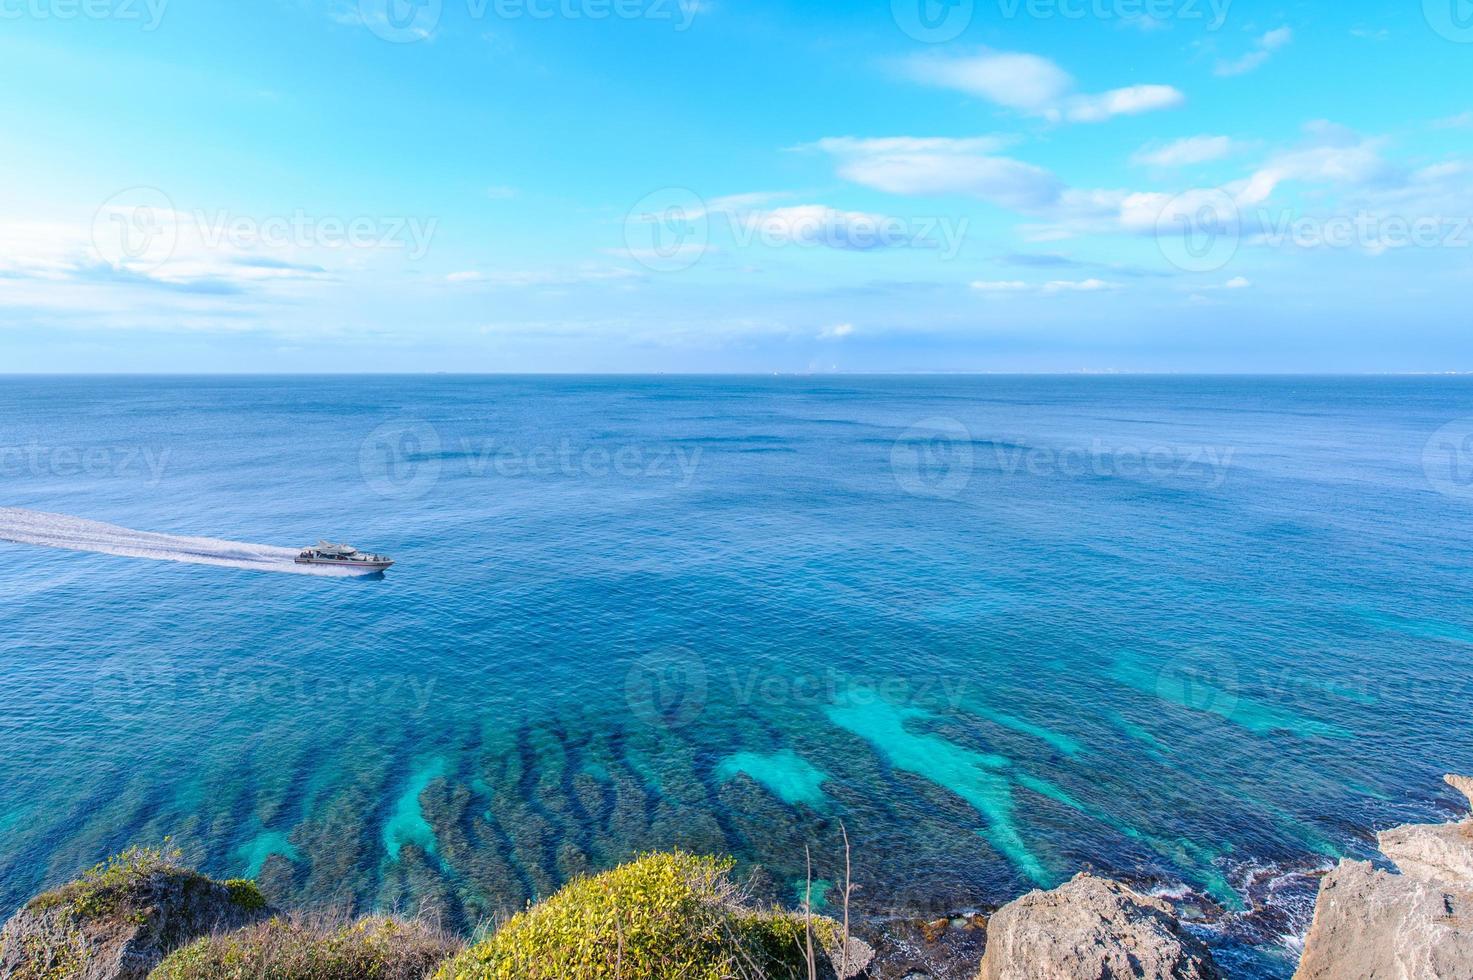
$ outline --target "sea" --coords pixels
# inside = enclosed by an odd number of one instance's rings
[[[869,922],[981,911],[1088,869],[1171,899],[1236,977],[1289,977],[1310,917],[1318,877],[1339,858],[1373,856],[1375,830],[1462,812],[1442,774],[1473,769],[1473,378],[1449,377],[937,376],[933,377],[372,376],[1,377],[0,386],[0,903],[6,911],[130,844],[176,846],[211,875],[254,877],[283,906],[426,914],[466,931],[515,912],[581,875],[668,847],[731,856],[762,900],[837,909],[849,856],[852,914]],[[323,538],[392,556],[395,566],[372,577],[296,565],[294,555]]]

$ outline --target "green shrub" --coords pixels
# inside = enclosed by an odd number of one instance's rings
[[[26,907],[31,910],[64,909],[68,918],[84,920],[107,917],[127,910],[131,898],[156,875],[165,874],[187,881],[209,881],[205,877],[181,865],[181,851],[167,847],[162,848],[134,846],[94,866],[74,881],[33,898]]]
[[[94,974],[125,948],[131,971],[144,971],[184,944],[218,929],[236,928],[258,920],[266,915],[266,901],[252,881],[218,882],[181,864],[181,854],[166,843],[163,848],[133,847],[91,868],[77,879],[34,898],[6,924],[0,935],[0,975],[17,980],[69,980]]]
[[[376,917],[336,926],[296,919],[275,918],[237,931],[199,940],[170,954],[149,976],[151,980],[421,980],[434,968],[461,948],[457,941],[419,924],[388,918]]]
[[[573,882],[551,898],[510,919],[497,933],[444,965],[435,980],[663,980],[730,980],[734,978],[807,978],[803,920],[785,913],[757,911],[743,906],[738,888],[729,880],[732,862],[677,853],[648,855],[615,870]]]
[[[254,881],[247,879],[230,879],[223,882],[230,895],[231,899],[237,906],[250,911],[256,911],[265,909],[267,904],[266,899]]]

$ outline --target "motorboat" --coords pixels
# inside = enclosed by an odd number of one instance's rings
[[[349,545],[321,541],[315,546],[304,549],[294,560],[298,564],[322,565],[360,570],[365,572],[382,571],[393,565],[393,560],[385,556],[361,552]]]

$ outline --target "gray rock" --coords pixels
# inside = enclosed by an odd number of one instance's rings
[[[17,980],[144,980],[169,952],[197,937],[259,921],[268,912],[258,890],[248,882],[221,883],[176,865],[158,852],[133,851],[97,868],[81,879],[33,899],[7,922],[0,934],[0,977]]]
[[[867,976],[867,972],[875,957],[875,949],[862,939],[851,935],[843,942],[836,941],[832,948],[825,950],[827,961],[825,973],[830,973],[835,980],[854,980]]]
[[[1407,876],[1380,871],[1367,862],[1344,861],[1323,880],[1313,923],[1295,980],[1473,980],[1473,895]]]
[[[1473,824],[1461,822],[1452,824],[1430,825],[1405,825],[1380,833],[1378,837],[1380,850],[1404,875],[1427,882],[1458,881],[1473,883]]]
[[[1344,861],[1323,880],[1296,980],[1473,980],[1473,821],[1448,824],[1400,826],[1379,835],[1380,848],[1399,873],[1380,871],[1368,862]],[[1473,778],[1448,775],[1445,780],[1473,800]]]
[[[1114,881],[1082,874],[1053,891],[1034,891],[1001,908],[990,920],[979,980],[1114,980],[1120,978],[1169,980],[1218,980],[1222,976],[1205,946],[1183,929],[1167,902],[1138,893]]]

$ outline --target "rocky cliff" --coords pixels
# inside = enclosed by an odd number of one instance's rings
[[[1296,980],[1473,980],[1473,821],[1473,816],[1458,823],[1398,826],[1377,836],[1380,849],[1395,871],[1382,869],[1363,861],[1344,861],[1324,879]],[[1473,778],[1450,775],[1444,778],[1473,802]]]

